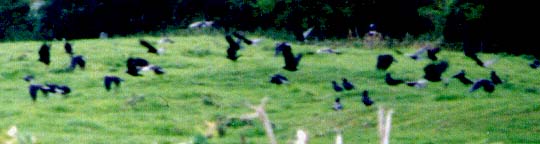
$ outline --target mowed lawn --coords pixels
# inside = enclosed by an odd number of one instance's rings
[[[442,83],[431,83],[424,90],[404,85],[389,86],[383,81],[386,72],[375,70],[377,54],[392,54],[398,60],[388,70],[394,78],[417,80],[423,76],[423,67],[429,64],[429,60],[415,61],[388,48],[371,49],[358,47],[333,46],[344,53],[340,55],[307,55],[302,59],[298,71],[290,72],[283,69],[284,64],[282,56],[274,57],[274,46],[278,41],[267,38],[256,46],[247,46],[238,53],[242,56],[235,63],[225,58],[227,45],[223,35],[194,35],[189,36],[170,36],[176,43],[164,45],[167,51],[162,56],[146,53],[146,49],[138,44],[141,37],[155,44],[159,37],[150,36],[121,38],[76,40],[72,42],[76,54],[84,55],[87,61],[87,69],[70,72],[63,71],[69,64],[69,56],[64,52],[63,43],[59,41],[52,42],[51,56],[52,61],[49,67],[38,61],[38,51],[42,41],[5,42],[0,44],[0,134],[4,135],[11,125],[16,125],[20,133],[36,137],[38,143],[126,143],[177,143],[189,141],[204,133],[206,126],[205,122],[213,122],[219,117],[236,117],[254,112],[245,103],[257,104],[264,96],[269,98],[266,110],[270,119],[275,125],[274,131],[279,143],[291,143],[295,138],[296,130],[303,129],[309,134],[309,143],[320,144],[334,143],[336,129],[343,131],[344,143],[378,143],[377,124],[377,111],[380,106],[394,109],[390,143],[540,143],[540,70],[531,69],[528,64],[531,60],[523,56],[479,54],[482,60],[500,58],[491,68],[481,68],[460,52],[444,50],[438,54],[439,58],[448,61],[451,66],[442,76],[449,77],[463,69],[471,79],[489,78],[490,71],[495,70],[504,82],[491,94],[480,90],[472,93],[468,92],[469,87],[452,78],[447,86]],[[225,136],[208,139],[209,143],[239,143],[242,134],[250,144],[268,143],[262,124],[257,120],[254,124],[241,127],[227,127]],[[31,101],[28,91],[29,84],[22,79],[26,75],[35,75],[37,84],[54,83],[69,85],[73,92],[66,98],[54,94],[46,98],[40,93],[35,104]],[[127,57],[141,57],[156,65],[163,67],[167,74],[157,75],[151,72],[145,72],[142,77],[135,77],[125,74]],[[121,87],[106,93],[102,82],[104,75],[117,75],[125,80]],[[341,84],[341,78],[347,78],[357,86],[355,90],[338,93],[332,89],[331,80],[338,80]],[[292,43],[294,53],[315,51],[326,46],[322,44],[315,45]],[[289,78],[290,83],[286,85],[269,84],[270,76],[278,73]],[[361,103],[361,92],[368,89],[371,98],[376,102],[368,108]],[[341,97],[345,110],[337,112],[331,109],[335,97]],[[414,53],[417,47],[396,47],[403,53]],[[134,96],[143,96],[144,100],[131,105],[126,102]],[[204,104],[205,100],[215,103],[211,105]]]

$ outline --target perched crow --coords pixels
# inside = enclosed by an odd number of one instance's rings
[[[158,50],[148,42],[142,39],[138,40],[140,41],[140,44],[148,49],[148,53],[151,53],[158,54]]]
[[[71,62],[69,68],[71,70],[73,70],[77,67],[75,66],[79,66],[82,69],[84,70],[85,68],[86,62],[83,56],[81,55],[76,55],[78,56],[74,56],[71,58]]]
[[[334,90],[337,92],[339,92],[343,91],[343,88],[338,85],[336,81],[332,81],[332,85]]]
[[[365,104],[363,105],[370,106],[375,103],[370,99],[368,95],[368,91],[366,90],[364,90],[362,96],[362,102]]]
[[[64,45],[65,52],[70,55],[74,55],[73,51],[72,46],[69,42],[66,41]]]
[[[442,80],[441,77],[442,73],[444,73],[448,68],[448,62],[444,61],[439,62],[441,63],[435,63],[437,64],[431,63],[433,64],[428,64],[424,69],[425,74],[424,77],[427,80],[433,82],[438,82]]]
[[[484,79],[479,79],[481,80],[476,81],[470,89],[469,92],[473,92],[477,90],[478,89],[483,87],[484,91],[489,92],[487,93],[492,93],[495,89],[495,84],[492,82],[488,80]]]
[[[490,78],[493,83],[493,84],[498,85],[498,84],[502,84],[502,80],[500,78],[496,73],[495,71],[491,71],[490,76]]]
[[[280,74],[276,74],[272,76],[270,82],[276,84],[280,85],[281,84],[288,83],[288,79],[282,75]]]
[[[50,45],[48,45],[44,43],[41,47],[38,53],[39,53],[39,61],[43,62],[44,64],[49,65],[51,61],[50,60]]]
[[[343,109],[343,107],[341,103],[340,102],[340,98],[336,98],[335,101],[334,106],[333,104],[333,108],[335,111],[339,111]]]
[[[237,51],[240,50],[240,45],[239,43],[234,41],[232,37],[233,36],[227,35],[226,38],[227,43],[228,41],[229,47],[227,50],[227,58],[233,61],[236,61],[240,56],[237,55]]]
[[[388,69],[393,62],[397,62],[392,55],[386,54],[382,54],[384,55],[379,55],[377,59],[377,63],[376,65],[377,69],[381,70],[385,70],[384,71]]]
[[[282,54],[284,58],[285,62],[285,66],[283,68],[290,71],[296,71],[298,70],[297,67],[303,55],[302,54],[298,54],[295,58],[292,52],[292,50],[291,46],[287,43],[286,44],[285,42],[281,44],[277,47],[282,47]]]
[[[469,79],[465,77],[465,71],[463,70],[462,69],[459,73],[452,76],[453,78],[457,78],[460,82],[466,85],[469,85],[474,83]]]
[[[111,89],[113,82],[118,88],[123,80],[124,82],[124,80],[119,77],[115,76],[105,76],[104,79],[104,85],[106,90],[108,91]]]
[[[433,61],[439,60],[438,59],[436,56],[437,53],[440,52],[441,49],[439,48],[431,48],[433,49],[429,49],[428,48],[427,53],[428,58],[432,60]]]
[[[34,80],[34,76],[32,75],[28,75],[23,78],[23,79],[28,82],[32,82]]]
[[[397,85],[404,83],[404,80],[396,79],[394,79],[392,78],[390,73],[387,73],[385,77],[385,81],[387,84],[392,86]]]
[[[537,59],[536,59],[531,63],[530,62],[529,66],[534,69],[538,69],[536,68],[540,67],[540,61]]]
[[[346,90],[350,90],[354,89],[354,85],[345,78],[343,78],[342,81],[343,81],[342,84],[344,89]]]
[[[57,93],[64,95],[66,95],[70,93],[71,91],[71,90],[68,86],[64,85],[60,85],[59,87],[58,85],[56,92],[57,90]]]

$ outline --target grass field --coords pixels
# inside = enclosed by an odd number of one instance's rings
[[[221,116],[235,117],[252,112],[245,103],[257,104],[264,96],[269,98],[266,109],[271,120],[275,125],[275,133],[280,144],[293,142],[297,128],[306,130],[313,144],[333,144],[336,128],[342,130],[345,143],[378,143],[377,126],[377,108],[381,106],[395,109],[390,143],[540,143],[540,77],[540,71],[529,68],[527,59],[523,56],[480,54],[481,59],[501,58],[490,68],[482,68],[459,52],[441,51],[439,58],[450,61],[450,68],[442,75],[447,78],[465,68],[469,79],[489,78],[490,70],[496,70],[506,83],[497,86],[495,92],[490,94],[483,91],[468,93],[469,88],[453,78],[447,87],[441,83],[431,83],[425,90],[404,86],[387,86],[384,81],[385,72],[375,70],[377,54],[393,54],[399,62],[391,66],[389,70],[394,77],[415,80],[423,76],[423,68],[429,61],[414,61],[407,57],[398,55],[389,49],[369,49],[358,47],[336,47],[345,53],[341,55],[309,55],[304,57],[297,72],[289,72],[282,69],[283,57],[273,57],[275,41],[268,38],[256,46],[247,46],[239,52],[242,56],[236,63],[225,58],[227,44],[222,35],[194,35],[171,37],[176,43],[166,45],[166,53],[161,56],[146,53],[146,49],[138,44],[139,38],[114,38],[105,40],[93,39],[72,41],[75,53],[84,55],[88,63],[87,70],[63,71],[69,64],[69,56],[64,53],[62,41],[52,42],[52,64],[48,67],[38,61],[37,52],[42,42],[12,42],[0,44],[0,131],[2,136],[13,124],[19,128],[20,133],[36,137],[38,143],[127,143],[176,143],[189,141],[206,130],[205,121],[214,121]],[[256,144],[268,142],[260,121],[252,125],[227,129],[225,136],[208,139],[209,143],[240,143],[240,135],[245,135],[248,142]],[[55,83],[69,85],[73,90],[67,99],[55,94],[45,98],[40,93],[37,102],[32,103],[27,89],[29,84],[22,79],[27,74],[36,75],[36,83]],[[148,72],[142,77],[133,77],[125,73],[127,57],[140,57],[164,68],[167,73],[161,76]],[[104,75],[116,75],[126,79],[121,88],[106,92],[102,80]],[[340,93],[334,92],[330,82],[346,77],[356,85],[356,90]],[[291,84],[278,86],[268,83],[270,76],[279,72],[289,78]],[[314,51],[325,46],[293,43],[293,53]],[[362,105],[360,93],[367,89],[375,103],[371,108]],[[345,110],[338,112],[331,109],[335,97],[341,97]],[[144,96],[144,100],[133,106],[125,103],[133,96]],[[411,53],[417,49],[408,47],[398,47],[402,52]],[[155,42],[160,38],[147,36],[142,38]],[[204,105],[204,99],[212,101],[215,105]]]

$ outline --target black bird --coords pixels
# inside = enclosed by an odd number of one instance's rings
[[[111,89],[113,82],[118,88],[123,80],[124,82],[124,80],[119,77],[115,76],[105,76],[104,79],[104,85],[106,90],[108,91]]]
[[[354,85],[345,78],[341,79],[343,80],[342,84],[344,89],[346,90],[350,90],[354,89]]]
[[[394,79],[392,78],[390,73],[387,73],[385,77],[385,81],[387,84],[392,86],[397,85],[404,83],[404,80],[396,79]]]
[[[377,63],[376,65],[377,69],[381,70],[385,70],[384,71],[388,69],[393,62],[397,62],[392,55],[386,54],[382,54],[384,55],[379,55],[377,59]]]
[[[436,56],[436,54],[440,52],[441,49],[437,47],[437,48],[428,49],[427,51],[427,55],[429,59],[431,59],[433,61],[439,60],[438,59]]]
[[[332,81],[333,88],[336,92],[340,92],[343,91],[343,88],[338,85],[336,81]]]
[[[284,42],[285,43],[281,43],[278,47],[282,47],[282,53],[285,61],[285,65],[283,68],[290,71],[296,71],[298,70],[297,67],[303,55],[302,54],[298,54],[295,58],[292,52],[292,48],[291,47],[288,43]]]
[[[473,92],[480,88],[483,88],[485,92],[492,93],[495,89],[495,84],[492,82],[488,80],[484,79],[479,79],[481,80],[476,81],[473,85],[469,90],[469,92]]]
[[[38,90],[39,91],[45,92],[43,90],[43,86],[38,84],[31,84],[29,87],[29,91],[32,101],[36,101],[37,97]]]
[[[28,82],[32,82],[34,80],[34,76],[32,75],[28,75],[23,78],[23,79]]]
[[[44,43],[40,48],[39,53],[38,51],[39,55],[39,61],[40,61],[45,64],[48,65],[49,65],[51,61],[50,60],[50,45],[48,45]]]
[[[536,68],[540,67],[540,61],[537,59],[536,59],[531,63],[530,62],[529,66],[534,69],[538,69]]]
[[[140,58],[128,58],[127,63],[127,69],[129,69],[125,72],[133,76],[142,76],[139,73],[140,69],[143,67],[149,66],[150,65],[148,61],[144,59]]]
[[[502,84],[502,80],[500,78],[496,73],[495,71],[491,71],[490,76],[490,78],[493,83],[493,84],[498,85],[498,84]]]
[[[156,74],[160,75],[165,73],[165,72],[162,68],[158,66],[152,65],[146,60],[141,58],[128,58],[127,63],[127,69],[129,69],[125,72],[133,76],[143,76],[138,72],[142,71],[146,71],[153,70],[155,74]]]
[[[370,99],[370,97],[368,95],[368,91],[366,90],[364,90],[362,96],[362,102],[365,104],[363,105],[370,106],[375,103]]]
[[[140,44],[148,49],[148,53],[151,53],[158,54],[158,50],[148,42],[142,39],[138,40],[140,41]]]
[[[245,43],[249,45],[253,44],[253,42],[245,37],[243,33],[237,32],[233,32],[233,36],[237,37],[238,39],[243,41]]]
[[[235,61],[241,56],[237,56],[237,51],[240,50],[240,45],[239,43],[234,41],[231,35],[227,35],[226,38],[227,43],[228,41],[229,47],[227,50],[227,58],[233,61]]]
[[[457,78],[460,82],[466,85],[467,85],[474,84],[472,83],[474,82],[469,79],[465,77],[465,71],[463,70],[462,69],[459,73],[452,76],[453,78]]]
[[[288,83],[288,79],[284,76],[280,74],[276,74],[272,76],[270,82],[276,84],[280,85],[281,84]]]
[[[76,55],[78,56],[74,56],[71,58],[71,62],[69,68],[71,70],[73,70],[77,67],[75,66],[79,66],[82,69],[84,70],[86,65],[86,62],[83,56],[81,55]]]
[[[484,62],[483,62],[479,59],[477,54],[476,53],[472,53],[470,54],[466,54],[466,56],[472,59],[476,62],[476,64],[482,67],[484,67]]]
[[[66,41],[64,45],[65,52],[70,55],[74,55],[73,51],[72,46],[69,42]]]
[[[441,77],[442,73],[444,73],[448,68],[448,62],[444,61],[439,62],[441,63],[436,63],[428,64],[424,69],[425,74],[424,77],[427,80],[433,82],[438,82],[442,80]]]
[[[335,101],[334,106],[333,104],[333,108],[335,111],[339,111],[343,109],[343,107],[341,103],[340,102],[340,98],[336,98]]]
[[[44,87],[42,87],[42,92],[44,92],[46,96],[49,93],[55,93],[65,95],[69,94],[71,91],[71,90],[68,86],[64,85],[50,84],[46,84],[46,86]]]

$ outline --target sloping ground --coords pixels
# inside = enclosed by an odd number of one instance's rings
[[[341,55],[308,55],[303,58],[297,72],[289,72],[282,69],[283,57],[273,57],[275,41],[267,39],[256,46],[247,46],[239,52],[242,56],[236,63],[225,58],[226,43],[223,36],[194,36],[185,37],[171,37],[176,43],[167,45],[166,55],[160,56],[146,53],[146,49],[138,44],[139,38],[117,38],[105,40],[94,39],[73,41],[75,53],[84,55],[88,63],[85,71],[64,72],[69,63],[69,56],[65,54],[62,42],[52,42],[52,64],[48,67],[37,61],[40,42],[0,43],[0,129],[5,132],[12,125],[17,125],[21,133],[35,136],[39,143],[175,143],[191,140],[206,129],[205,121],[214,121],[221,116],[238,116],[252,112],[245,103],[257,103],[264,97],[270,98],[267,108],[268,115],[275,125],[275,130],[279,143],[292,142],[296,129],[305,129],[310,137],[310,143],[330,143],[334,141],[336,128],[343,130],[344,143],[378,143],[377,128],[377,107],[384,106],[395,110],[391,135],[391,143],[540,143],[540,100],[539,96],[540,84],[539,71],[528,67],[529,60],[518,57],[500,55],[501,59],[488,69],[479,67],[475,63],[458,52],[442,51],[438,57],[449,61],[450,67],[443,77],[449,77],[465,68],[468,78],[489,78],[490,70],[496,70],[506,83],[497,86],[495,92],[490,94],[482,91],[468,93],[468,88],[453,78],[447,87],[441,83],[433,83],[423,90],[405,86],[387,86],[384,81],[385,72],[375,70],[377,54],[393,54],[399,61],[388,69],[394,77],[415,80],[423,76],[423,68],[429,61],[415,61],[386,49],[368,49],[345,47],[338,48],[345,53]],[[28,74],[35,74],[37,83],[56,83],[70,85],[74,91],[66,98],[53,94],[48,98],[39,95],[37,102],[32,103],[27,88],[29,84],[21,79]],[[209,139],[210,143],[240,143],[240,135],[244,135],[249,143],[268,143],[261,124],[257,121],[254,125],[227,129],[225,136]],[[167,74],[159,76],[147,71],[143,77],[133,77],[126,74],[126,61],[129,56],[143,58],[164,68]],[[116,75],[126,79],[121,88],[106,92],[102,80],[104,75]],[[346,77],[356,85],[356,90],[340,93],[334,92],[330,82]],[[289,78],[291,84],[278,86],[269,83],[269,77],[279,72]],[[315,51],[322,46],[293,44],[293,53]],[[362,105],[360,93],[367,89],[375,103],[371,108]],[[341,97],[345,109],[339,112],[333,111],[331,107],[336,97]],[[125,103],[130,97],[143,95],[145,99],[132,106]],[[488,54],[480,54],[480,59],[491,59],[499,56]],[[204,105],[203,99],[212,100],[216,105]],[[399,48],[406,53],[415,52],[414,48]],[[159,37],[145,37],[145,39],[155,42]]]

